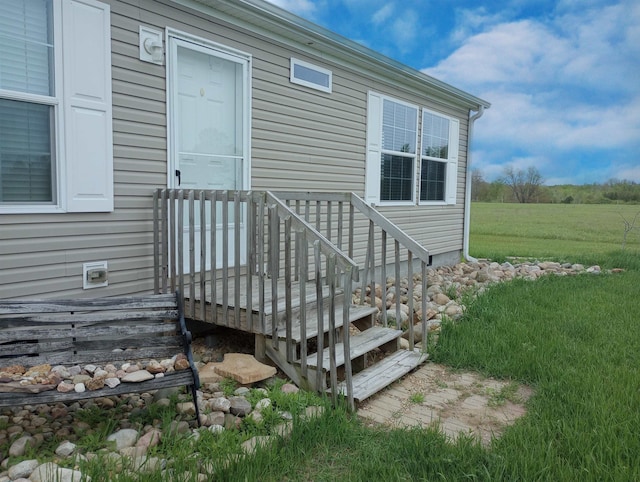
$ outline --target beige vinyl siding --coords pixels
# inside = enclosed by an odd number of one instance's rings
[[[135,0],[111,1],[112,69],[115,209],[113,213],[0,215],[0,298],[23,297],[108,296],[151,291],[153,270],[152,195],[155,188],[167,186],[166,67],[139,61],[138,29],[141,24],[162,30],[169,27],[248,53],[252,56],[251,189],[353,191],[362,196],[364,192],[367,92],[371,89],[460,119],[460,148],[457,205],[451,206],[379,207],[381,211],[434,254],[462,249],[462,235],[467,119],[466,110],[432,103],[428,92],[421,96],[390,82],[386,84],[323,58],[315,58],[307,53],[308,47],[296,49],[265,36],[231,25],[168,1]],[[289,83],[289,64],[291,56],[331,70],[333,74],[333,92],[329,94]],[[82,291],[82,263],[104,260],[109,262],[109,287]],[[366,242],[366,225],[358,227],[356,250]]]
[[[114,182],[115,208],[113,213],[5,215],[0,216],[0,298],[26,297],[106,296],[152,291],[153,262],[151,195],[156,187],[166,185],[166,118],[164,68],[138,61],[138,28],[140,21],[129,7],[119,2],[111,2],[114,167]],[[109,261],[109,287],[82,291],[82,263],[100,260]],[[127,18],[126,13],[133,13],[133,18]]]

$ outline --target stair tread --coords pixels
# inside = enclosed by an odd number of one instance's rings
[[[350,358],[354,359],[371,351],[395,339],[399,338],[402,334],[402,330],[397,330],[390,328],[376,326],[368,329],[356,335],[350,336]],[[336,366],[340,366],[344,364],[345,360],[344,353],[344,343],[337,343],[335,348],[336,354]],[[328,347],[322,351],[322,366],[324,370],[329,370],[330,362],[330,352]],[[311,367],[318,367],[317,357],[317,353],[307,356],[307,365]]]
[[[419,351],[399,350],[384,359],[360,372],[353,375],[352,380],[355,401],[361,401],[378,392],[411,371],[422,363],[427,359],[427,355]],[[339,392],[346,396],[346,386],[345,382],[341,382],[338,386]]]
[[[377,309],[369,306],[355,305],[351,305],[349,315],[349,323],[353,322],[375,313]],[[317,313],[317,308],[314,307],[306,312],[306,318],[307,339],[317,336],[318,332]],[[302,340],[299,317],[292,325],[292,338],[297,344]],[[335,305],[336,318],[335,323],[336,328],[343,327],[343,320],[342,316],[343,304],[340,302]],[[323,331],[328,333],[328,325],[329,311],[325,307],[323,315],[324,321]],[[281,328],[278,332],[278,337],[282,339],[286,338],[286,328]]]

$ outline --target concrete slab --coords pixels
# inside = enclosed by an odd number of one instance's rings
[[[472,372],[459,372],[443,365],[428,363],[362,403],[358,409],[358,415],[369,423],[378,424],[390,427],[419,427],[438,426],[449,438],[454,439],[462,433],[475,435],[483,444],[489,444],[493,438],[498,437],[507,426],[526,413],[525,403],[534,392],[527,386],[516,387],[509,381],[491,379]]]

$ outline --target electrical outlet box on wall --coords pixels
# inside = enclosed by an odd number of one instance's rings
[[[99,261],[97,262],[83,263],[83,289],[90,289],[108,286],[108,261]]]

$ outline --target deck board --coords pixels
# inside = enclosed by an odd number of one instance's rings
[[[246,275],[242,275],[238,284],[234,278],[226,279],[227,300],[225,313],[222,295],[225,283],[221,278],[216,281],[216,292],[218,296],[216,304],[216,325],[227,326],[244,331],[267,334],[271,333],[271,321],[273,317],[273,292],[271,279],[264,278],[264,311],[265,327],[259,327],[260,285],[260,279],[257,275],[251,277],[250,285],[252,289],[250,304],[248,304],[247,287],[249,283]],[[204,300],[199,289],[196,289],[194,300],[195,304],[195,317],[186,311],[185,315],[196,320],[214,323],[211,299],[210,281],[207,281]],[[304,303],[301,303],[300,294],[300,282],[292,282],[291,291],[291,306],[296,317],[301,305],[313,308],[316,304],[316,292],[315,281],[306,282],[306,293]],[[278,298],[277,309],[278,316],[281,322],[286,309],[285,290],[285,279],[278,279],[276,289],[276,294]],[[328,300],[329,294],[329,286],[322,286],[323,300]],[[250,305],[253,321],[252,327],[250,325],[246,309]],[[191,299],[189,286],[185,283],[185,300]],[[201,310],[201,304],[203,300],[206,304],[205,309],[205,319],[202,319]],[[239,313],[240,319],[236,320],[236,298],[240,308]],[[344,291],[338,287],[335,294],[341,296]],[[239,287],[239,296],[236,296],[236,287]],[[189,305],[187,300],[184,305]]]
[[[376,393],[411,371],[427,359],[427,355],[418,351],[400,350],[376,364],[358,373],[353,375],[353,384],[354,400],[361,401]],[[345,383],[341,382],[338,386],[340,391],[344,396],[346,390]]]

